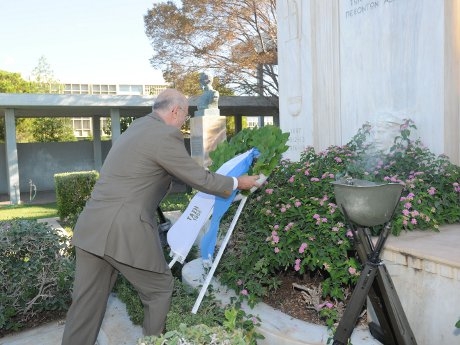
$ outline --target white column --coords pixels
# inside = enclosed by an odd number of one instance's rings
[[[314,145],[313,138],[314,123],[313,119],[312,60],[311,43],[312,39],[311,26],[311,1],[291,0],[277,0],[278,30],[278,58],[279,80],[279,108],[280,114],[279,123],[282,131],[290,133],[288,144],[290,149],[283,156],[294,161],[299,160],[301,154],[306,146]]]
[[[120,119],[120,110],[116,108],[114,108],[110,110],[111,120],[111,125],[112,145],[120,135],[121,134]]]
[[[16,139],[16,135],[15,118],[14,109],[6,109],[5,116],[5,147],[6,153],[7,171],[7,175],[9,191],[10,202],[13,204],[21,204],[20,195],[19,175],[18,160]]]
[[[94,116],[92,122],[93,142],[94,168],[95,170],[100,171],[102,165],[101,144],[101,139],[100,120],[100,116]]]
[[[453,163],[460,165],[460,142],[459,138],[460,128],[460,47],[460,1],[449,1],[445,3],[445,29],[446,35],[445,39],[444,86],[445,91],[444,104],[445,109],[444,114],[445,118],[444,133],[445,131],[444,151],[451,159]]]

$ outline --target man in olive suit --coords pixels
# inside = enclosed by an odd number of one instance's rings
[[[119,272],[133,285],[138,292],[144,307],[144,318],[143,329],[145,335],[157,335],[162,332],[170,305],[173,286],[173,278],[164,256],[157,228],[155,211],[168,190],[173,176],[199,191],[224,197],[230,196],[234,189],[249,189],[258,185],[256,176],[229,177],[210,172],[197,164],[189,155],[184,145],[180,129],[188,117],[188,102],[186,97],[175,89],[167,89],[156,98],[152,113],[138,119],[117,139],[104,162],[99,178],[85,207],[77,221],[72,242],[76,249],[76,268],[71,307],[68,311],[62,345],[94,345],[97,338],[106,308],[108,298]]]

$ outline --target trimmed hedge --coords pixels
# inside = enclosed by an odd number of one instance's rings
[[[83,171],[81,172],[75,172],[59,173],[54,175],[56,196],[58,215],[62,221],[68,221],[71,223],[75,220],[83,209],[99,176],[98,171]]]

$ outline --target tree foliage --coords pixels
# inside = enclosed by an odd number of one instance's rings
[[[74,135],[71,120],[67,118],[53,118],[16,118],[16,140],[21,143],[30,142],[46,142],[69,141],[75,141],[76,139]],[[9,72],[0,70],[0,93],[53,93],[59,91],[59,84],[54,77],[51,67],[43,55],[39,60],[38,64],[34,69],[32,73],[33,81],[27,81],[23,79],[19,73]],[[5,127],[4,118],[0,116],[0,141],[5,141]]]
[[[59,82],[55,79],[53,70],[45,57],[41,56],[39,59],[38,64],[32,72],[32,76],[36,87],[35,93],[55,93],[59,92]]]
[[[36,90],[34,83],[27,81],[23,79],[20,73],[8,72],[9,71],[0,70],[0,93],[30,93]],[[5,125],[4,118],[3,115],[0,119],[0,142],[3,142],[5,139]],[[27,119],[16,119],[16,127],[25,127],[22,123]],[[25,134],[20,137],[26,137],[27,135]]]
[[[278,82],[276,65],[277,49],[276,0],[182,0],[179,7],[176,2],[170,1],[155,4],[144,17],[146,34],[151,41],[154,53],[150,61],[153,67],[163,70],[165,79],[174,83],[185,75],[208,69],[225,85],[231,85],[237,93],[250,95],[261,94],[268,96],[278,96]]]
[[[30,93],[33,88],[32,83],[27,81],[22,78],[20,73],[8,72],[9,71],[0,70],[0,93]]]
[[[48,118],[36,118],[32,120],[32,133],[34,141],[39,142],[52,142],[73,141],[77,141],[73,132],[72,123],[70,118]]]

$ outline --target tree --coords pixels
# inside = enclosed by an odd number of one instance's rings
[[[54,77],[54,73],[50,65],[45,57],[41,56],[39,59],[38,64],[32,71],[32,77],[34,80],[37,89],[36,89],[35,93],[58,93],[60,88],[59,83]]]
[[[32,120],[32,131],[33,137],[36,142],[53,142],[72,141],[76,141],[75,135],[74,135],[70,118],[36,118]]]
[[[49,141],[76,141],[70,119],[66,118],[56,118],[16,118],[16,138],[19,143],[39,141],[40,142]],[[32,74],[34,81],[28,81],[24,80],[19,73],[14,73],[0,70],[0,92],[5,93],[51,93],[59,91],[59,83],[55,80],[52,70],[45,57],[42,56]],[[0,117],[0,141],[5,141],[5,129],[4,118]]]
[[[172,1],[155,4],[144,17],[145,29],[154,49],[154,53],[150,61],[153,67],[163,70],[166,81],[173,82],[188,74],[199,72],[204,69],[212,69],[215,76],[225,85],[230,85],[238,94],[278,96],[277,54],[276,0],[182,0],[180,7]]]
[[[23,79],[20,73],[17,73],[0,70],[0,93],[28,93],[32,92],[35,88],[34,84]],[[5,125],[4,118],[3,115],[0,119],[0,142],[4,142],[5,138]],[[18,126],[26,119],[16,119],[16,126]]]
[[[25,80],[21,76],[21,74],[17,73],[0,70],[0,93],[30,93],[33,88],[33,84]]]

